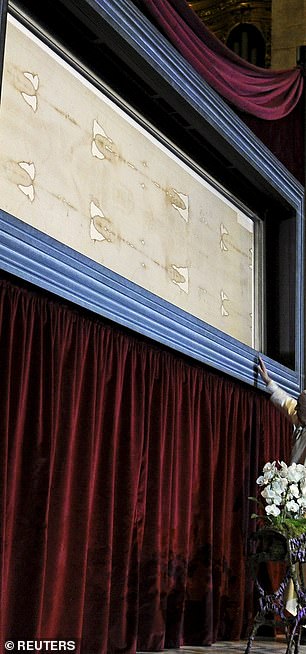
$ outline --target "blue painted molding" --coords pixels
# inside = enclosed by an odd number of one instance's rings
[[[114,273],[43,234],[4,212],[0,212],[0,266],[7,271],[108,318],[247,383],[264,388],[254,373],[255,351],[248,347]],[[81,17],[87,7],[108,26],[115,30],[134,52],[150,65],[157,75],[197,112],[200,120],[209,124],[242,158],[250,164],[266,185],[289,203],[296,215],[296,370],[292,371],[272,360],[265,358],[272,377],[293,395],[297,394],[303,383],[304,312],[304,285],[302,272],[304,259],[304,227],[303,212],[304,190],[302,186],[237,116],[222,99],[129,0],[69,0]],[[50,46],[59,49],[50,41]]]
[[[265,388],[254,371],[256,355],[253,349],[196,318],[86,257],[5,212],[0,210],[0,267],[4,270],[106,318],[178,351],[240,380],[259,387]],[[266,360],[272,377],[293,395],[297,395],[299,388],[296,374],[271,360]]]

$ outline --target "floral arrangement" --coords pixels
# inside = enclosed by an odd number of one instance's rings
[[[254,500],[262,507],[263,515],[252,514],[252,518],[259,518],[270,525],[286,533],[290,533],[293,535],[306,532],[306,466],[294,463],[288,466],[282,461],[273,461],[265,464],[263,468],[263,474],[259,476],[256,482],[261,489],[260,494],[266,504],[256,498],[249,498]]]

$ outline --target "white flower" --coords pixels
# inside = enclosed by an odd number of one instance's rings
[[[282,461],[280,462],[279,463],[280,467],[279,472],[280,476],[283,477],[287,477],[287,472],[288,468],[287,464]]]
[[[276,494],[281,495],[285,492],[288,485],[288,480],[284,478],[277,478],[276,480],[272,481],[272,483],[271,485],[273,490]]]
[[[290,518],[300,518],[306,515],[306,466],[299,464],[293,463],[289,466],[282,461],[272,461],[265,464],[263,468],[263,474],[259,476],[256,483],[261,487],[260,494],[265,501],[265,511],[268,516],[275,517],[281,516],[283,519]]]
[[[292,483],[289,487],[289,489],[288,498],[290,495],[292,499],[292,497],[298,498],[300,495],[300,490],[297,484]]]
[[[262,497],[266,500],[267,504],[274,504],[278,506],[282,504],[283,500],[282,495],[277,492],[270,486],[267,486],[261,493]]]
[[[285,507],[286,511],[290,512],[295,514],[299,512],[299,505],[293,500],[289,500],[291,501],[286,502]]]
[[[277,473],[276,462],[274,461],[275,462],[265,464],[264,469],[263,467],[264,479],[266,483],[272,480]]]
[[[274,504],[273,504],[266,506],[265,509],[267,515],[271,515],[276,516],[280,515],[280,511],[279,507]]]
[[[288,468],[287,471],[287,475],[288,481],[296,482],[296,483],[300,481],[301,479],[305,478],[305,467],[301,464],[292,463]]]
[[[274,471],[276,468],[276,461],[271,462],[273,463],[269,462],[268,462],[264,465],[263,470],[264,472],[269,471],[273,469]]]
[[[262,492],[261,490],[261,495],[266,499],[274,499],[276,494],[275,493],[272,489],[271,486],[267,486]]]

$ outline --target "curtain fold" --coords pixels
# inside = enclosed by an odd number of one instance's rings
[[[186,644],[201,645],[220,639],[237,639],[246,633],[254,610],[253,594],[245,563],[247,537],[256,526],[248,519],[253,509],[247,497],[255,494],[255,481],[264,462],[274,457],[288,460],[291,443],[291,426],[262,393],[218,374],[177,354],[29,288],[23,288],[6,278],[0,282],[1,512],[1,633],[3,639],[80,639],[82,654],[107,654],[154,650]]]
[[[217,92],[237,108],[260,118],[271,121],[285,117],[292,111],[297,104],[302,94],[303,88],[303,77],[302,70],[298,67],[286,70],[272,70],[258,67],[246,61],[237,55],[228,48],[208,30],[185,0],[138,0],[138,4],[146,9],[171,42],[184,57]]]

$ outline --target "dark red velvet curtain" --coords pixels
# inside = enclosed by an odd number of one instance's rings
[[[189,6],[186,0],[138,0],[138,4],[146,9],[154,18],[159,26],[172,43],[185,58],[218,93],[239,109],[266,120],[273,120],[282,118],[287,115],[293,110],[302,94],[303,86],[303,77],[301,69],[297,68],[280,71],[261,68],[249,63],[237,55],[228,48],[208,29]]]
[[[29,288],[21,288],[8,278],[0,283],[1,519],[1,639],[81,639],[81,654],[133,653],[137,650],[156,650],[182,644],[205,644],[220,639],[239,639],[247,629],[253,610],[253,594],[245,563],[247,534],[255,527],[249,518],[253,508],[247,498],[255,492],[255,481],[265,460],[277,457],[288,460],[292,428],[276,410],[265,395],[151,343]]]
[[[236,112],[239,116],[255,134],[273,153],[286,167],[296,178],[303,185],[305,184],[304,169],[305,154],[304,153],[304,137],[305,109],[304,92],[296,106],[287,116],[276,121],[270,121],[261,119],[248,113],[240,112],[235,108]]]

